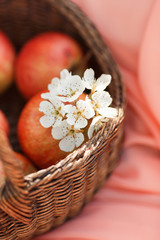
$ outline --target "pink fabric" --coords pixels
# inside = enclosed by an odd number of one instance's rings
[[[62,226],[40,237],[34,238],[34,240],[67,240],[71,239],[78,240],[154,240],[160,240],[160,1],[158,0],[91,0],[74,0],[88,15],[96,25],[111,50],[113,55],[118,63],[125,83],[127,94],[127,107],[125,123],[125,140],[119,165],[105,185],[95,196],[93,200],[87,205],[77,217],[67,222]]]

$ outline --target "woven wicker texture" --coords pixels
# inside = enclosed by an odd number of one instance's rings
[[[115,119],[105,123],[100,131],[89,141],[81,147],[69,155],[58,164],[24,177],[15,157],[12,156],[10,144],[4,144],[4,136],[0,132],[0,158],[2,159],[6,175],[6,181],[4,186],[0,191],[0,239],[10,240],[17,239],[31,239],[32,236],[41,234],[61,224],[68,219],[77,215],[85,204],[92,199],[93,195],[102,185],[117,164],[122,140],[123,130],[122,126],[124,115],[124,91],[122,82],[116,65],[107,47],[102,40],[96,29],[90,21],[77,6],[67,0],[41,0],[37,1],[29,0],[4,0],[0,2],[0,29],[7,33],[18,51],[23,44],[33,36],[41,32],[52,30],[56,30],[66,32],[79,41],[85,52],[90,53],[90,63],[93,67],[98,75],[102,73],[110,73],[112,76],[112,83],[108,89],[113,99],[113,105],[118,109],[118,115]],[[20,151],[20,149],[16,134],[16,126],[18,117],[25,102],[21,97],[14,86],[9,91],[0,98],[0,108],[4,111],[8,118],[11,126],[11,145],[15,150]]]

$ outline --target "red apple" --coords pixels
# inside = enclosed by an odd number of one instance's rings
[[[31,97],[40,91],[45,89],[50,82],[53,77],[58,77],[61,70],[66,69],[70,70],[82,62],[82,56],[83,56],[81,48],[77,42],[72,38],[64,33],[52,32],[47,32],[34,37],[25,44],[21,50],[18,56],[16,63],[16,82],[19,89],[22,94],[26,99]]]
[[[0,94],[2,93],[10,86],[13,81],[14,64],[15,60],[15,51],[13,46],[11,42],[7,36],[2,32],[0,30]]]
[[[9,135],[9,124],[7,119],[3,112],[0,110],[0,129],[2,130],[7,134],[5,135]]]
[[[41,93],[38,93],[28,101],[23,110],[20,116],[18,123],[18,135],[19,141],[24,152],[34,163],[39,169],[47,168],[48,167],[56,163],[67,156],[68,153],[59,150],[59,143],[58,141],[53,139],[51,135],[51,128],[45,128],[41,126],[40,122],[40,118],[44,114],[39,111],[39,107],[40,103],[43,99],[41,97]]]
[[[41,98],[41,93],[43,92],[40,92],[30,99],[25,106],[20,115],[18,123],[18,136],[20,144],[24,152],[34,163],[39,169],[47,168],[48,167],[55,164],[66,157],[68,153],[60,150],[59,145],[59,141],[54,139],[51,134],[51,128],[44,128],[40,123],[40,119],[43,115],[44,114],[39,111],[39,108],[40,102],[45,100]],[[80,99],[84,99],[86,95],[84,92],[79,98]]]

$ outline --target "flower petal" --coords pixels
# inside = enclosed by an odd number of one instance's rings
[[[58,140],[63,138],[67,135],[68,131],[68,124],[65,119],[64,121],[62,121],[60,125],[52,128],[51,135],[52,133],[53,138]]]
[[[93,131],[94,133],[96,123],[102,119],[102,116],[98,116],[94,118],[93,117],[92,123],[91,123],[89,128],[88,131],[88,135],[89,139],[91,139],[93,135]]]
[[[59,126],[61,125],[62,121],[62,117],[60,116],[58,116],[55,121],[54,126],[54,127]]]
[[[74,95],[70,97],[71,96],[64,97],[58,96],[61,101],[64,102],[72,102],[76,100],[80,95],[79,93],[75,93]]]
[[[45,113],[43,114],[50,115],[54,110],[54,106],[48,101],[44,101],[40,102],[40,104],[39,111]]]
[[[95,90],[98,91],[102,91],[110,84],[111,80],[111,75],[107,74],[103,74],[97,79],[96,86]]]
[[[94,76],[94,71],[91,67],[90,69],[88,69],[84,72],[83,81],[84,79],[85,88],[90,89],[92,89],[93,86],[95,81]]]
[[[68,105],[64,105],[64,110],[66,114],[68,113],[72,113],[72,114],[76,112],[76,107],[70,104],[66,104]]]
[[[81,95],[85,89],[84,83],[81,79],[80,76],[76,75],[75,75],[74,74],[70,80],[70,86],[73,91],[76,92],[76,91],[80,93]]]
[[[50,92],[45,92],[47,93],[42,93],[41,96],[41,98],[48,100],[51,98],[52,98],[52,96]]]
[[[78,101],[76,105],[77,105],[78,109],[82,112],[83,112],[83,115],[88,119],[92,118],[95,114],[95,112],[91,103],[91,101],[89,102],[86,98],[86,101],[80,100]]]
[[[108,108],[103,108],[97,109],[97,112],[104,117],[111,118],[113,118],[117,116],[117,109],[110,107],[106,107]]]
[[[74,127],[75,129],[79,129],[83,128],[87,126],[88,122],[86,119],[81,116],[80,116],[75,123]]]
[[[75,136],[75,143],[76,147],[79,147],[84,141],[84,135],[81,133],[76,133]]]
[[[66,114],[65,110],[65,106],[62,102],[61,105],[61,111],[60,111],[63,117],[64,115],[65,117],[65,112]]]
[[[54,78],[52,79],[50,84],[48,84],[48,89],[49,91],[54,90],[56,89],[60,81],[59,78],[55,77],[57,78]]]
[[[95,92],[92,96],[93,101],[97,104],[99,108],[107,107],[112,103],[112,99],[109,93],[105,91],[101,91],[103,92]]]
[[[59,146],[62,151],[68,152],[72,152],[74,150],[75,146],[75,140],[73,136],[74,135],[69,135],[67,136],[60,141]]]
[[[88,107],[87,107],[84,112],[85,113],[83,113],[86,118],[88,119],[92,118],[95,114],[95,112],[92,106]]]
[[[60,97],[55,96],[54,97],[53,96],[51,100],[50,98],[50,100],[55,107],[56,109],[60,108],[62,103],[60,99],[58,98]]]
[[[71,113],[69,114],[67,114],[67,123],[71,125],[74,125],[76,121],[76,115],[75,115]]]
[[[75,100],[82,94],[85,89],[84,83],[78,75],[72,75],[74,76],[67,77],[63,82],[63,84],[60,84],[57,89],[58,94],[60,95],[59,98],[60,100],[65,102],[68,101],[70,102]]]
[[[45,115],[40,118],[40,123],[44,128],[48,128],[52,126],[54,124],[55,120],[54,115]]]
[[[66,77],[71,76],[71,72],[70,74],[69,71],[67,69],[63,69],[60,73],[60,78],[63,79],[68,78]]]
[[[83,111],[86,107],[86,103],[87,105],[86,101],[82,100],[78,100],[76,104],[76,105],[80,111]]]
[[[57,87],[57,89],[58,95],[63,96],[68,96],[70,93],[70,89],[68,84],[67,81],[64,80],[63,85],[62,84]]]

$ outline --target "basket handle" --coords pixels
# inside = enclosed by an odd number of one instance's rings
[[[24,179],[22,168],[16,158],[13,154],[14,153],[10,144],[7,136],[4,132],[4,131],[0,129],[0,158],[3,164],[5,175],[5,183],[2,189],[0,189],[0,208],[7,214],[17,220],[24,223],[25,224],[29,224],[32,219],[32,213],[33,213],[29,198],[29,195],[27,189],[27,184]]]

